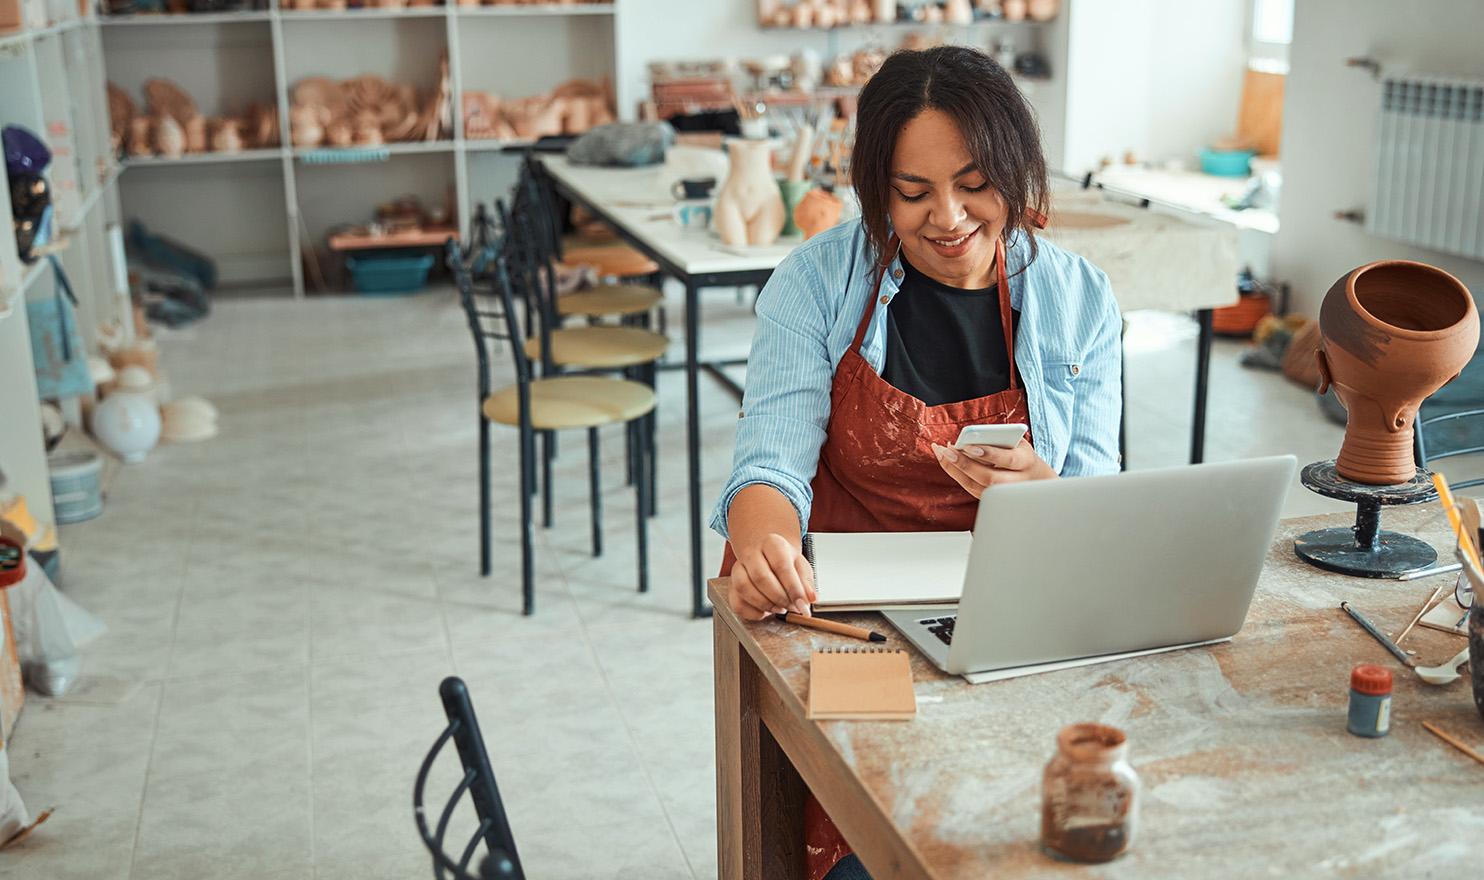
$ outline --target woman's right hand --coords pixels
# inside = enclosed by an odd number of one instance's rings
[[[799,548],[780,534],[769,533],[749,547],[732,546],[737,558],[731,572],[730,607],[738,617],[748,620],[761,620],[773,614],[792,612],[808,616],[810,612],[809,605],[818,598],[813,583],[812,569]]]

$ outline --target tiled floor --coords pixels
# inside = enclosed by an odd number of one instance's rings
[[[634,592],[632,494],[622,486],[619,436],[610,432],[606,450],[607,556],[587,555],[585,457],[575,436],[558,461],[557,529],[537,533],[538,608],[531,619],[519,616],[513,433],[496,430],[497,574],[477,576],[474,366],[463,318],[446,290],[399,300],[224,301],[203,325],[164,336],[164,360],[177,394],[204,393],[222,410],[222,435],[205,444],[162,448],[119,475],[102,518],[64,529],[64,590],[107,622],[110,631],[85,651],[85,672],[142,681],[134,695],[114,707],[30,699],[9,749],[12,777],[33,811],[55,806],[56,814],[29,842],[0,854],[0,876],[22,878],[324,880],[428,877],[432,875],[414,828],[410,794],[418,764],[442,726],[436,685],[454,672],[469,682],[529,876],[536,878],[707,878],[716,876],[709,622],[688,620],[682,374],[662,373],[660,515],[654,522],[651,593]],[[1291,450],[1304,462],[1335,454],[1342,429],[1323,421],[1309,394],[1275,376],[1236,367],[1238,344],[1218,341],[1213,368],[1208,458],[1216,459]],[[1180,463],[1187,453],[1194,325],[1184,319],[1139,314],[1128,337],[1130,460],[1136,468]],[[713,498],[729,467],[735,403],[708,381],[703,388],[706,491]],[[703,352],[717,356],[746,352],[751,315],[728,291],[707,294]],[[1336,508],[1299,488],[1289,498],[1290,515]],[[708,570],[719,561],[720,541],[708,540]]]

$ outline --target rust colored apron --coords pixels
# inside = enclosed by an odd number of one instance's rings
[[[867,363],[860,350],[880,297],[880,286],[888,266],[882,266],[851,346],[837,366],[831,387],[831,412],[812,489],[813,501],[808,530],[812,532],[967,531],[973,527],[979,503],[943,470],[930,446],[952,446],[963,425],[1029,422],[1027,396],[1015,368],[1013,328],[1003,242],[996,242],[996,277],[1001,318],[1010,368],[1010,387],[1002,392],[965,401],[931,406],[889,384]],[[728,543],[720,576],[728,575],[735,559]],[[887,252],[896,250],[894,237]]]

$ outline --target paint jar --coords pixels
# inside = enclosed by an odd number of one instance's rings
[[[1389,732],[1391,695],[1393,684],[1393,675],[1388,669],[1370,665],[1358,665],[1352,670],[1347,729],[1351,734],[1363,737],[1374,738],[1385,736]]]
[[[1093,863],[1108,862],[1127,851],[1135,836],[1140,781],[1127,759],[1127,738],[1121,730],[1103,724],[1084,723],[1067,726],[1057,736],[1058,751],[1046,767],[1043,778],[1042,846],[1050,855],[1078,862]]]

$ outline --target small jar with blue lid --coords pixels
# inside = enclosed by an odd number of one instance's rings
[[[1352,670],[1347,731],[1354,735],[1371,738],[1378,738],[1388,734],[1390,725],[1390,709],[1393,678],[1391,671],[1381,667],[1369,665],[1359,665]]]

